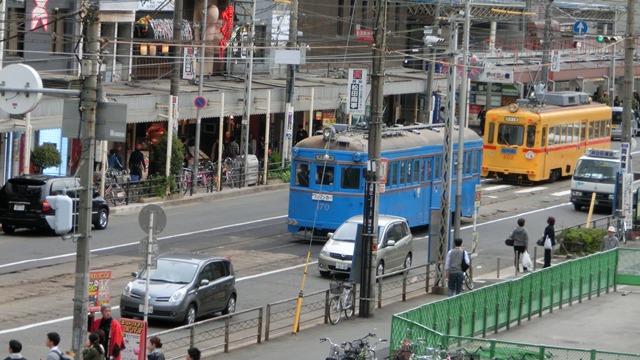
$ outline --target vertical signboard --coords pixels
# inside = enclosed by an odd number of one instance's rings
[[[88,291],[89,303],[89,312],[95,312],[99,311],[102,304],[110,304],[110,289],[111,271],[91,271],[89,274],[89,287]]]
[[[550,71],[553,72],[560,72],[560,55],[559,50],[552,50],[551,53],[551,64]]]
[[[122,329],[125,347],[121,352],[121,360],[146,360],[146,348],[147,326],[147,322],[141,320],[137,320],[125,318],[120,318],[120,322]]]
[[[182,78],[188,80],[193,80],[195,77],[196,61],[197,53],[195,48],[191,47],[185,47],[183,50],[184,54],[183,55],[183,73]]]
[[[354,114],[364,114],[365,112],[366,91],[367,75],[367,69],[349,69],[348,88],[348,96],[347,113]]]

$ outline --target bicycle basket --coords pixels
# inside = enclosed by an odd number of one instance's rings
[[[342,285],[341,283],[337,283],[333,282],[331,283],[330,284],[330,293],[333,294],[341,294],[342,290]]]

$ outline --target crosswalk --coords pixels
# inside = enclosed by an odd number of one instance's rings
[[[498,185],[491,185],[484,187],[480,187],[484,197],[494,198],[498,197],[494,193],[512,192],[511,193],[523,195],[523,194],[538,193],[543,192],[549,188],[545,186],[524,187],[515,185],[502,184]],[[556,197],[566,197],[570,195],[571,191],[569,190],[562,190],[564,191],[559,191],[548,194],[548,195]]]

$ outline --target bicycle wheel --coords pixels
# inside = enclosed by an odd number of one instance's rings
[[[345,318],[350,319],[352,319],[354,315],[355,309],[355,293],[353,289],[343,295],[344,297],[344,301],[343,306],[344,310]]]
[[[126,201],[126,194],[123,188],[118,185],[114,185],[111,187],[112,197],[112,201],[115,207],[116,206],[123,205]]]
[[[104,198],[108,203],[114,205],[112,206],[116,206],[115,197],[116,195],[114,190],[112,186],[109,186],[106,190],[105,188]]]
[[[465,271],[464,282],[465,287],[469,290],[473,290],[474,286],[474,284],[473,280],[470,275],[466,272]]]
[[[226,175],[226,182],[229,187],[233,188],[234,186],[234,179],[235,175],[233,170],[227,170]]]
[[[189,176],[188,178],[189,173],[185,173],[181,175],[180,182],[180,190],[183,195],[186,194],[189,189],[190,185]]]
[[[342,309],[341,307],[340,296],[334,296],[330,299],[329,304],[329,319],[331,323],[331,324],[335,325],[336,324],[340,321],[341,317]]]

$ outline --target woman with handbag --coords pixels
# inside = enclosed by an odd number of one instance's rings
[[[555,217],[549,216],[547,220],[547,227],[545,228],[543,237],[544,241],[544,263],[543,268],[550,267],[551,265],[551,253],[552,249],[555,244],[555,232],[554,228],[555,222]],[[546,241],[548,237],[549,241]]]
[[[522,254],[528,249],[528,233],[525,227],[525,219],[520,217],[517,221],[517,226],[512,232],[509,238],[513,239],[514,259],[514,265],[516,268],[517,273],[520,271],[519,267]],[[528,268],[523,266],[523,271],[528,271]]]

